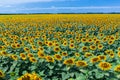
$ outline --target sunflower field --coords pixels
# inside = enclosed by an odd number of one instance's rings
[[[29,15],[0,15],[0,80],[120,80],[120,14],[31,14]]]

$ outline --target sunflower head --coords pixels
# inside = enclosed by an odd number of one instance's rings
[[[111,68],[111,64],[107,62],[100,62],[98,66],[99,66],[100,69],[106,71],[106,70],[110,70]]]
[[[86,67],[88,65],[87,62],[81,60],[77,60],[79,61],[76,61],[76,66],[79,67]]]
[[[17,55],[13,54],[10,56],[13,60],[17,61],[15,60],[19,60],[18,59]]]
[[[83,53],[84,52],[88,50],[88,47],[87,46],[83,46],[82,49]]]
[[[5,75],[1,69],[0,71],[0,78],[4,78],[5,76]]]
[[[99,50],[103,49],[104,46],[102,44],[98,44],[98,48]]]
[[[71,58],[64,60],[63,64],[68,65],[74,65],[75,61],[75,59],[74,58]]]
[[[91,45],[90,48],[92,50],[96,50],[96,46],[95,45]]]
[[[68,53],[66,52],[62,52],[62,56],[68,56]]]
[[[90,62],[93,63],[99,62],[100,60],[98,56],[91,58]]]
[[[60,48],[58,47],[54,47],[54,52],[59,52],[60,50]]]
[[[37,62],[36,58],[32,57],[29,58],[30,62],[36,63]]]
[[[24,53],[20,53],[20,56],[22,60],[26,60],[27,57],[26,56]]]
[[[42,52],[40,51],[37,53],[39,58],[45,58],[45,54]]]
[[[62,60],[62,56],[59,54],[55,54],[54,57],[56,60]]]
[[[54,62],[54,58],[51,56],[47,56],[45,57],[47,61],[48,62]]]
[[[114,71],[119,72],[120,72],[120,65],[116,65],[118,66],[115,66]]]

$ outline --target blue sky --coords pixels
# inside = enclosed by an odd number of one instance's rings
[[[79,13],[94,12],[105,12],[103,13],[110,12],[120,12],[120,0],[0,0],[0,13]]]

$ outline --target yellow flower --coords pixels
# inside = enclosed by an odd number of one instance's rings
[[[86,38],[82,38],[81,41],[82,42],[84,43],[88,41],[87,40]]]
[[[90,48],[92,50],[96,50],[96,46],[95,45],[91,45]]]
[[[12,53],[11,58],[16,61],[17,59],[18,61],[18,59],[17,55],[13,54]]]
[[[83,53],[84,52],[88,50],[88,47],[87,46],[83,46],[82,49]]]
[[[4,78],[5,76],[5,75],[1,69],[0,71],[0,78]]]
[[[120,72],[120,65],[116,65],[118,66],[115,66],[114,71],[119,72]]]
[[[60,50],[60,48],[58,47],[54,47],[54,52],[59,52]]]
[[[75,56],[78,57],[81,55],[79,53],[75,53]]]
[[[63,42],[63,46],[67,46],[68,45],[67,42]]]
[[[34,63],[37,62],[36,58],[32,57],[30,57],[29,60]]]
[[[77,61],[76,62],[76,66],[79,67],[86,67],[88,65],[85,61],[79,60]]]
[[[91,58],[90,62],[93,63],[99,62],[100,60],[98,56]]]
[[[107,42],[109,43],[107,44],[111,45],[115,42],[111,40]]]
[[[26,47],[23,49],[27,52],[29,52],[31,50],[27,47]]]
[[[16,45],[15,43],[16,48],[20,48],[21,46],[21,45],[17,43]]]
[[[63,64],[70,65],[74,65],[75,61],[74,63],[75,59],[74,58],[70,58],[65,60],[64,60]]]
[[[120,52],[119,50],[117,54],[118,56],[119,58],[120,56]]]
[[[70,49],[73,49],[75,47],[73,43],[72,42],[69,46]]]
[[[118,47],[117,50],[120,51],[120,47]]]
[[[48,62],[54,62],[54,58],[51,56],[47,56],[45,57],[47,61]]]
[[[98,56],[100,60],[106,60],[106,56],[104,55],[100,55]]]
[[[103,49],[104,46],[102,44],[98,44],[98,49],[101,49],[99,50]]]
[[[26,55],[24,53],[20,53],[20,57],[24,60],[26,60]]]
[[[90,43],[94,41],[92,39],[88,39],[87,42]]]
[[[43,52],[39,51],[37,54],[39,58],[45,58],[45,54]]]
[[[6,51],[1,51],[1,55],[3,56],[7,56],[8,55]]]
[[[43,43],[41,41],[38,41],[37,43],[40,47]]]
[[[30,59],[30,57],[34,57],[35,56],[31,53],[28,53],[27,55]]]
[[[98,66],[99,66],[100,69],[106,71],[106,70],[110,70],[111,68],[111,64],[107,62],[100,62]]]
[[[91,56],[93,56],[93,54],[88,52],[86,52],[84,56],[87,58]]]
[[[47,47],[48,46],[49,47],[53,46],[53,45],[52,41],[48,41]]]
[[[66,52],[62,52],[62,56],[68,56],[68,53]]]
[[[55,54],[54,57],[56,60],[62,60],[62,58],[60,54]]]

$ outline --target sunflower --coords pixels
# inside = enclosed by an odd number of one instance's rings
[[[95,45],[91,45],[90,48],[92,50],[96,50],[96,46]]]
[[[43,52],[39,51],[37,54],[39,58],[45,58],[45,54]]]
[[[106,56],[104,55],[100,55],[98,56],[100,60],[106,60]]]
[[[106,71],[106,70],[110,70],[111,68],[111,64],[107,62],[100,62],[98,65],[100,69]]]
[[[62,60],[62,56],[59,54],[55,54],[54,57],[56,60]]]
[[[11,44],[12,49],[13,48],[16,48],[16,45],[15,44]]]
[[[70,43],[75,43],[75,41],[74,40],[70,40]]]
[[[99,36],[102,37],[105,35],[102,33],[100,33]]]
[[[118,56],[119,58],[120,56],[120,52],[119,50],[117,54]]]
[[[60,48],[58,47],[54,47],[54,52],[59,52],[60,50]]]
[[[21,46],[21,45],[17,43],[16,45],[15,43],[16,48],[20,48]]]
[[[118,47],[117,50],[120,51],[120,47]]]
[[[41,41],[38,41],[37,43],[40,47],[43,43]]]
[[[100,44],[100,40],[97,40],[93,43],[97,44]]]
[[[18,59],[17,55],[13,54],[10,56],[13,60],[17,61],[15,60],[19,60]]]
[[[54,62],[54,58],[51,56],[47,56],[45,57],[47,61],[48,62]]]
[[[0,78],[4,78],[5,76],[5,75],[1,69],[0,71]]]
[[[37,62],[36,58],[32,57],[30,57],[29,60],[34,63]]]
[[[107,42],[109,43],[107,44],[111,45],[115,42],[111,40]]]
[[[48,41],[47,47],[48,46],[49,47],[53,46],[53,45],[52,41]]]
[[[88,47],[87,46],[83,46],[82,49],[83,53],[84,52],[88,50]]]
[[[94,41],[92,39],[88,39],[87,42],[90,43]]]
[[[64,60],[63,64],[68,65],[74,65],[75,61],[74,63],[75,59],[74,58],[70,58],[65,60]]]
[[[97,55],[96,57],[90,59],[90,61],[91,63],[95,63],[100,61],[100,59]]]
[[[26,47],[23,49],[27,52],[29,52],[31,50],[27,47]]]
[[[82,38],[81,41],[83,43],[87,42],[87,39],[86,38]]]
[[[112,58],[114,58],[114,53],[110,53],[109,56]]]
[[[102,50],[104,46],[102,44],[98,44],[98,49],[101,50]]]
[[[79,53],[75,53],[75,56],[78,57],[81,55]]]
[[[1,51],[1,55],[6,56],[8,55],[6,51],[2,50],[4,51]]]
[[[120,65],[116,65],[118,66],[115,66],[114,71],[119,72],[120,72]]]
[[[68,53],[66,52],[62,52],[62,56],[68,56]]]
[[[108,40],[106,37],[105,38],[104,37],[102,41],[105,42]]]
[[[84,56],[87,58],[91,56],[93,56],[93,54],[88,52],[86,52]]]
[[[67,42],[63,42],[63,46],[67,46],[68,45]]]
[[[35,50],[37,49],[35,45],[32,45],[32,49]]]
[[[26,56],[24,53],[20,53],[20,57],[24,60],[26,60],[27,57]]]
[[[34,57],[35,56],[31,53],[28,53],[27,55],[30,59],[30,57]]]
[[[77,60],[79,61],[76,61],[76,66],[79,67],[86,67],[88,65],[87,62],[81,60]]]
[[[40,47],[39,46],[38,51],[43,52],[44,52],[44,48],[42,47]]]
[[[72,42],[69,46],[70,49],[76,48],[75,47],[73,43]]]
[[[113,41],[115,40],[115,36],[110,36],[110,38],[109,39]]]

